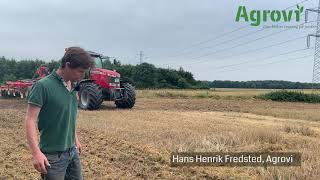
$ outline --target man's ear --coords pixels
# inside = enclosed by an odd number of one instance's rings
[[[66,62],[66,67],[70,68],[70,62]]]

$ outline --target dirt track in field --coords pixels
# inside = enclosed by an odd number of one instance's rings
[[[193,150],[198,147],[210,151],[226,148],[233,150],[240,148],[244,150],[288,150],[297,148],[296,144],[302,144],[306,147],[317,149],[319,144],[317,142],[319,131],[319,122],[297,121],[305,126],[317,127],[308,131],[313,133],[309,136],[283,133],[281,128],[286,125],[285,119],[275,119],[268,116],[317,121],[320,116],[318,110],[320,105],[296,103],[280,103],[252,100],[230,100],[194,99],[140,98],[132,110],[119,110],[111,103],[105,103],[99,111],[92,112],[88,111],[79,111],[79,132],[84,151],[81,155],[84,175],[85,179],[105,179],[109,178],[116,179],[122,178],[139,179],[184,179],[188,178],[203,179],[225,179],[231,177],[250,177],[256,179],[260,177],[271,177],[273,173],[261,170],[242,168],[180,168],[171,167],[168,161],[169,153],[175,150]],[[23,100],[0,99],[0,145],[0,179],[35,179],[40,177],[31,165],[31,157],[26,144],[23,123],[26,105]],[[232,121],[229,128],[220,132],[222,136],[230,135],[229,131],[234,131],[243,124],[242,132],[247,132],[247,127],[255,127],[259,122],[259,126],[277,130],[277,134],[259,134],[262,132],[253,132],[264,138],[257,143],[245,140],[247,144],[240,144],[236,147],[230,147],[226,144],[219,145],[219,147],[200,143],[192,144],[198,139],[191,139],[197,136],[203,139],[202,135],[207,137],[212,136],[212,131],[218,126],[224,127]],[[301,171],[302,176],[309,173],[309,169],[315,165],[311,164]],[[183,144],[182,138],[189,139],[189,144]],[[297,170],[284,170],[287,175]],[[246,134],[236,134],[232,137],[245,135],[244,139],[248,138]],[[180,131],[180,127],[186,129]],[[316,156],[312,152],[310,156]],[[315,174],[311,177],[319,177]],[[320,173],[317,169],[315,173]],[[191,135],[187,134],[190,130]]]

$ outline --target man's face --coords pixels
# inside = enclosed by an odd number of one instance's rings
[[[72,81],[77,81],[83,78],[84,76],[84,72],[85,74],[86,69],[79,67],[77,68],[71,69],[73,68],[68,68],[68,72],[69,80]]]

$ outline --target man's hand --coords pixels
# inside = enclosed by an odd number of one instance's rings
[[[32,158],[32,163],[35,169],[39,172],[43,174],[47,174],[47,167],[50,167],[50,165],[45,155],[41,152],[34,154]]]
[[[78,137],[77,132],[75,134],[75,143],[78,150],[79,154],[81,154],[82,150],[81,144]]]
[[[82,150],[81,144],[77,139],[76,141],[76,146],[79,152],[80,155]]]

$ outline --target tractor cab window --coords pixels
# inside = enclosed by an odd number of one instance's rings
[[[95,57],[95,67],[98,68],[103,68],[102,59],[99,57]]]

